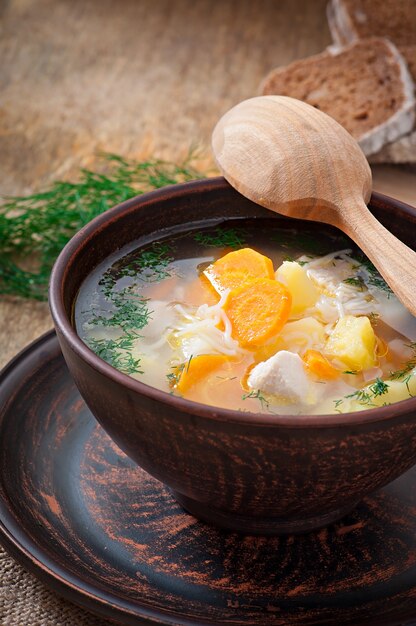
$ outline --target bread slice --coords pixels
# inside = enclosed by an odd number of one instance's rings
[[[328,22],[334,43],[341,46],[351,43],[361,38],[376,37],[386,37],[394,43],[404,57],[415,82],[416,82],[416,0],[330,0],[327,9]]]
[[[396,164],[405,163],[416,163],[416,130],[414,130],[410,133],[393,142],[386,145],[379,151],[369,157],[370,163],[392,163]]]
[[[302,100],[318,108],[332,116],[356,138],[366,155],[370,155],[378,151],[386,144],[409,132],[413,126],[415,115],[414,85],[406,64],[395,46],[384,38],[370,38],[357,41],[343,48],[330,48],[320,54],[294,62],[285,67],[275,69],[266,77],[261,86],[261,93],[265,95],[286,95]]]
[[[406,61],[414,82],[416,83],[416,0],[330,0],[327,8],[328,22],[333,40],[336,45],[341,46],[348,44],[360,38],[376,36],[387,37],[395,44]],[[416,128],[412,133],[388,145],[370,159],[373,162],[391,162],[395,163],[416,162]]]

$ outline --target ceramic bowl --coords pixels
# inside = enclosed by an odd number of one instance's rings
[[[93,353],[76,334],[72,319],[74,302],[81,283],[96,265],[117,249],[141,237],[158,237],[169,229],[191,222],[239,217],[271,216],[270,212],[245,199],[221,177],[169,187],[131,199],[99,216],[74,236],[58,258],[52,274],[50,289],[50,304],[57,334],[68,367],[83,397],[97,420],[123,451],[149,473],[167,485],[184,508],[197,517],[224,527],[248,533],[274,533],[303,532],[323,526],[341,517],[365,496],[393,480],[416,463],[416,397],[388,406],[349,414],[286,416],[248,413],[217,408],[188,401],[148,386],[116,370]],[[381,222],[408,245],[415,247],[416,210],[388,197],[373,193],[370,208]]]

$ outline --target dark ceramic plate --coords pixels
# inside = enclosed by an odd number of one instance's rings
[[[54,334],[50,333],[31,345],[6,368],[0,380],[0,541],[24,566],[65,597],[90,610],[129,625],[156,623],[182,625],[220,624],[272,626],[338,624],[394,625],[416,624],[416,468],[365,501],[343,521],[309,535],[279,538],[243,536],[206,526],[183,511],[164,486],[133,464],[111,441],[95,421],[70,379]]]

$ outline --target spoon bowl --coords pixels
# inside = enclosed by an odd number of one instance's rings
[[[351,237],[370,259],[400,300],[412,313],[416,315],[416,253],[396,238],[377,221],[366,206],[370,198],[372,185],[371,170],[363,152],[353,137],[330,116],[301,101],[283,96],[261,96],[241,102],[229,111],[220,119],[213,132],[212,145],[216,161],[225,178],[243,195],[260,205],[286,216],[328,223],[337,227]]]

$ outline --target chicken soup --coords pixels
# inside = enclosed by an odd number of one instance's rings
[[[114,367],[146,384],[193,401],[235,410],[276,414],[324,414],[363,410],[403,400],[416,394],[416,320],[401,304],[369,261],[351,241],[334,229],[301,223],[296,229],[289,219],[234,220],[174,233],[147,244],[138,243],[120,251],[96,268],[81,287],[75,308],[75,325],[80,336],[95,353]]]

